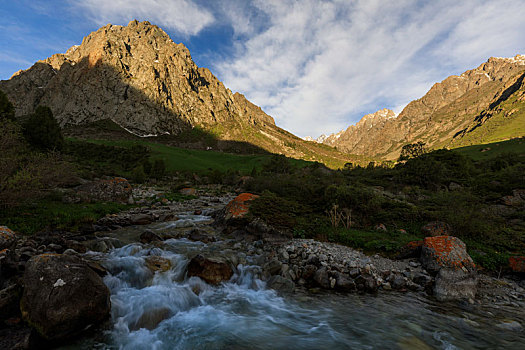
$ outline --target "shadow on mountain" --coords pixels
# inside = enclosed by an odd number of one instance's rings
[[[525,73],[519,77],[514,84],[509,87],[505,90],[503,92],[499,98],[495,101],[490,104],[489,109],[493,109],[503,102],[507,100],[510,96],[520,89],[522,85],[525,78]]]
[[[7,90],[8,85],[15,88],[10,90],[8,95],[15,95],[19,90],[30,86],[30,92],[25,92],[24,99],[16,100],[18,109],[24,114],[30,114],[39,104],[50,106],[63,126],[65,135],[83,139],[141,139],[184,148],[212,150],[242,154],[267,154],[271,152],[252,142],[241,140],[225,140],[207,130],[219,124],[228,130],[229,135],[242,135],[243,128],[256,122],[247,119],[241,120],[242,116],[223,113],[222,121],[215,117],[218,112],[212,110],[211,115],[215,120],[200,121],[201,127],[195,126],[168,106],[174,106],[175,101],[162,81],[153,80],[157,85],[157,92],[149,96],[142,90],[130,85],[126,81],[135,77],[123,66],[126,75],[118,71],[110,65],[84,58],[77,64],[66,62],[57,70],[47,63],[38,62],[27,71],[13,77],[11,82],[1,82],[0,88]],[[197,93],[210,83],[203,78],[193,81],[188,75],[188,86]],[[154,73],[160,68],[153,68]],[[153,67],[145,66],[145,70]]]

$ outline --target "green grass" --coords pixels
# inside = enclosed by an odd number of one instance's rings
[[[271,155],[239,155],[220,152],[209,150],[211,151],[185,149],[147,141],[121,140],[116,141],[98,140],[87,140],[91,143],[130,148],[134,145],[138,145],[147,146],[151,151],[150,157],[152,160],[161,159],[165,161],[167,172],[186,171],[201,173],[207,172],[210,170],[217,170],[224,172],[231,170],[238,171],[244,174],[249,174],[253,168],[260,170],[263,164],[271,158]],[[289,159],[293,167],[303,167],[309,164],[309,162],[293,159]]]
[[[129,205],[114,203],[82,203],[68,204],[53,200],[45,199],[28,205],[2,210],[0,214],[0,223],[19,233],[30,235],[46,229],[55,229],[73,231],[77,231],[80,226],[87,223],[92,223],[108,214],[116,213],[130,207]]]
[[[511,140],[489,143],[482,144],[462,147],[454,149],[454,150],[475,160],[485,160],[493,158],[506,153],[510,153],[525,154],[525,138],[516,138]],[[486,150],[483,153],[482,150]]]

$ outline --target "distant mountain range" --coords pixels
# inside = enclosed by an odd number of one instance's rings
[[[184,44],[175,44],[163,30],[147,22],[132,21],[127,26],[107,25],[85,37],[81,45],[72,47],[64,54],[57,54],[36,63],[29,69],[15,73],[11,79],[0,82],[0,87],[14,104],[19,117],[32,113],[38,105],[48,105],[61,126],[80,135],[93,123],[108,121],[134,135],[145,138],[169,134],[174,139],[196,128],[214,139],[254,145],[261,150],[303,159],[323,162],[331,166],[340,166],[349,161],[365,161],[369,159],[396,159],[403,145],[421,141],[431,148],[448,147],[502,140],[525,135],[525,56],[519,55],[513,58],[491,58],[485,63],[458,76],[451,76],[431,88],[425,96],[408,104],[397,117],[392,110],[385,109],[366,115],[356,124],[329,136],[321,135],[314,143],[303,140],[276,126],[273,119],[239,93],[233,93],[206,68],[197,67]]]
[[[330,136],[322,135],[314,141],[329,145],[345,152],[374,158],[393,159],[397,158],[403,145],[423,141],[430,148],[453,147],[505,140],[525,135],[525,55],[518,55],[512,58],[492,58],[475,69],[467,71],[459,76],[451,76],[436,84],[420,99],[410,102],[396,118],[393,111],[385,109],[366,115],[356,124]]]
[[[308,160],[320,161],[338,167],[351,159],[332,148],[307,142],[276,126],[273,119],[239,93],[232,93],[207,68],[200,68],[193,62],[189,50],[182,44],[175,44],[162,29],[147,22],[132,21],[126,27],[108,24],[84,38],[81,45],[72,47],[64,54],[57,54],[36,63],[29,69],[15,73],[8,81],[0,81],[0,87],[14,104],[19,117],[32,113],[39,104],[49,106],[62,127],[69,129],[73,127],[80,131],[95,122],[111,121],[136,136],[180,135],[196,128],[219,140],[225,140],[256,145],[262,150]]]

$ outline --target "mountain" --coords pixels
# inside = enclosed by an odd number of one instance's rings
[[[276,126],[273,119],[239,93],[233,93],[207,69],[198,67],[192,60],[189,50],[182,44],[175,44],[162,29],[147,22],[131,21],[127,26],[107,25],[85,37],[80,45],[71,47],[65,54],[57,54],[36,63],[29,69],[15,73],[9,80],[0,82],[0,89],[6,93],[15,106],[18,117],[32,113],[39,104],[49,106],[62,127],[82,132],[86,126],[101,121],[112,121],[136,136],[179,135],[197,128],[217,139],[252,144],[264,150],[309,160],[316,160],[341,165],[350,158],[330,148],[306,142]]]
[[[453,147],[508,139],[525,135],[525,55],[518,55],[512,58],[492,58],[475,69],[467,71],[458,76],[453,75],[436,84],[420,99],[410,102],[397,117],[390,111],[385,109],[365,116],[355,125],[342,132],[328,136],[323,142],[345,152],[377,158],[396,159],[403,145],[423,141],[430,148]]]

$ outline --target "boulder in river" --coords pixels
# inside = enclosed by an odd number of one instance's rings
[[[98,324],[109,316],[110,308],[110,292],[100,277],[82,260],[76,256],[56,254],[44,254],[32,257],[27,263],[23,279],[24,289],[20,305],[23,318],[43,337],[48,340],[57,340],[71,337],[81,332],[90,326]]]
[[[196,255],[190,262],[188,266],[188,277],[194,276],[199,277],[209,284],[218,284],[224,281],[228,281],[231,277],[233,275],[233,271],[229,264],[221,260],[212,258],[206,258],[201,255]]]
[[[79,200],[85,202],[107,201],[112,202],[128,203],[130,197],[132,193],[132,187],[125,178],[117,177],[90,182],[89,182],[78,187],[72,196],[66,196],[66,201],[71,202],[75,202]]]

